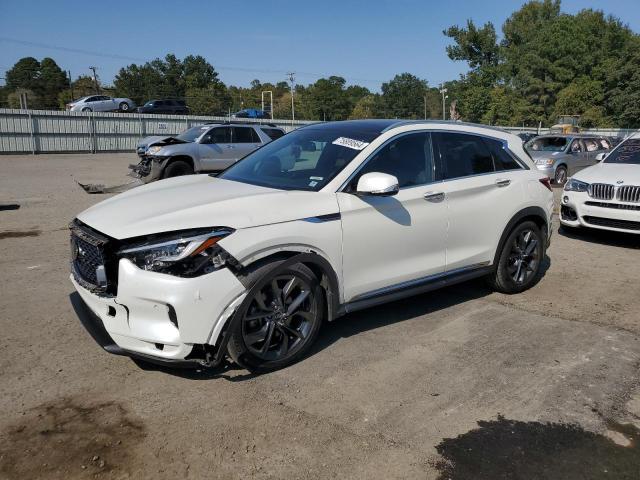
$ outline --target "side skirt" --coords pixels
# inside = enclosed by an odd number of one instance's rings
[[[441,274],[438,274],[390,287],[364,294],[341,306],[338,316],[382,304],[420,294],[491,274],[494,270],[494,266],[485,264],[481,264],[463,268]]]

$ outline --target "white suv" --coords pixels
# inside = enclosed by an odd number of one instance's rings
[[[550,237],[553,200],[548,178],[542,176],[523,149],[520,138],[498,129],[461,123],[384,120],[366,120],[317,124],[301,128],[256,150],[218,176],[196,175],[164,180],[120,194],[84,211],[71,223],[72,283],[95,315],[90,329],[108,351],[154,361],[216,365],[227,356],[252,371],[267,371],[288,365],[303,356],[317,337],[321,324],[353,311],[485,275],[497,290],[508,293],[521,292],[537,282]]]
[[[584,227],[640,234],[640,134],[636,134],[619,145],[610,154],[601,154],[598,159],[601,163],[580,171],[565,184],[561,205],[560,221],[564,227]]]

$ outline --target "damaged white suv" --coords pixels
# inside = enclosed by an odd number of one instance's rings
[[[542,176],[523,149],[520,138],[498,129],[462,123],[367,120],[319,124],[304,127],[262,147],[218,176],[198,175],[164,180],[117,195],[84,211],[71,223],[72,283],[95,315],[86,324],[107,351],[153,361],[216,365],[227,357],[255,372],[280,368],[301,358],[313,343],[323,322],[356,310],[485,275],[499,292],[515,293],[527,289],[538,280],[550,237],[553,200],[548,178]]]

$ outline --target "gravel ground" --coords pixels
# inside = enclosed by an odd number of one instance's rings
[[[112,185],[128,181],[124,174],[134,154],[0,156],[0,204],[19,203],[18,210],[0,210],[0,324],[3,334],[0,338],[0,478],[232,478],[477,478],[640,478],[640,238],[599,232],[554,232],[545,276],[536,287],[515,297],[492,293],[480,282],[472,282],[346,316],[325,327],[311,355],[293,367],[258,377],[236,368],[219,371],[170,370],[145,365],[104,353],[82,328],[75,310],[82,308],[68,279],[68,223],[77,213],[106,197],[86,194],[74,180]]]

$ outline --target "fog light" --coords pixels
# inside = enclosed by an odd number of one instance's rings
[[[569,199],[568,196],[564,196],[562,200],[564,204],[568,203]]]

